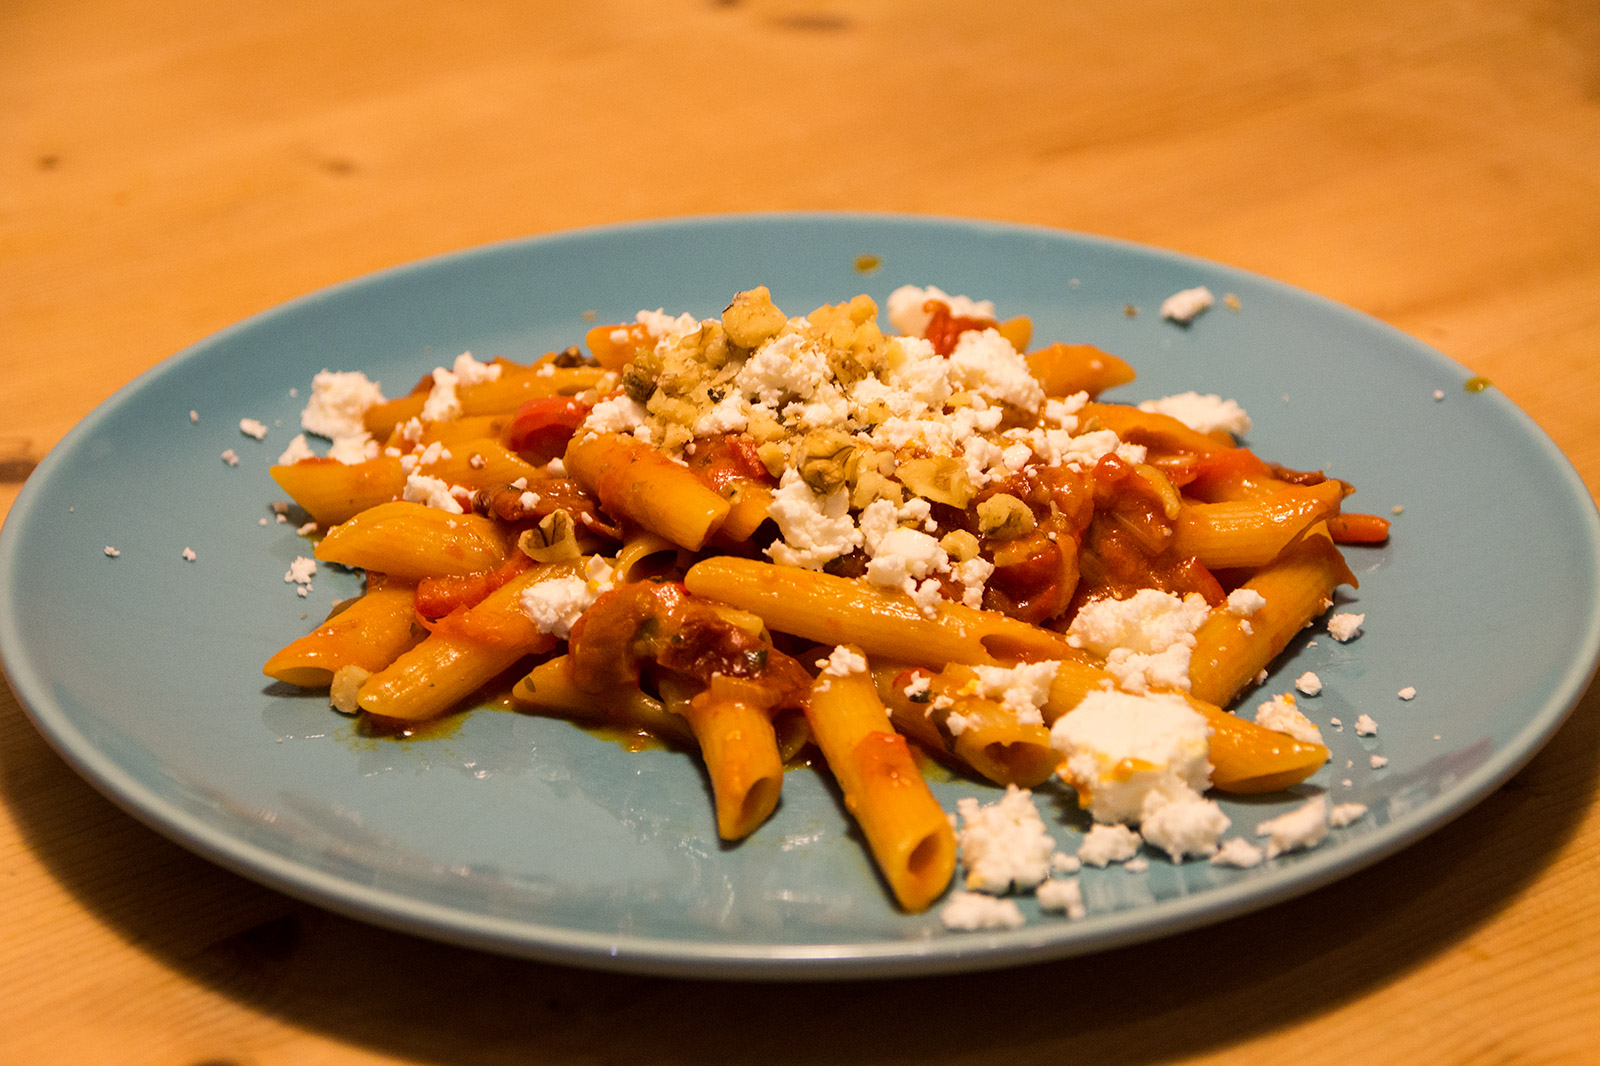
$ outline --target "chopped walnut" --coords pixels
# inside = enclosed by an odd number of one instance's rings
[[[786,315],[771,301],[770,291],[763,285],[738,294],[723,312],[722,325],[730,342],[744,349],[755,349],[781,331],[787,323]]]
[[[1033,512],[1026,503],[1014,496],[1006,493],[999,493],[979,502],[977,508],[980,534],[995,540],[1009,540],[1026,535],[1034,530],[1036,522]]]

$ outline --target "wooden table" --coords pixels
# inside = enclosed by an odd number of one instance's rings
[[[921,4],[903,0],[595,0],[584,4],[299,0],[274,3],[14,0],[0,8],[0,463],[14,482],[79,419],[135,375],[218,327],[317,287],[435,252],[578,225],[688,213],[799,208],[935,212],[1046,224],[1163,245],[1275,276],[1377,315],[1488,377],[1552,435],[1594,491],[1600,475],[1600,8],[1575,0],[1354,0],[1344,3]],[[1156,943],[1014,972],[887,983],[749,987],[608,975],[502,959],[382,931],[319,911],[220,870],[140,826],[73,774],[33,731],[7,688],[0,696],[0,891],[0,1061],[24,1063],[697,1062],[1483,1063],[1589,1061],[1600,1034],[1600,691],[1591,691],[1550,746],[1507,786],[1442,831],[1374,868],[1268,911]]]

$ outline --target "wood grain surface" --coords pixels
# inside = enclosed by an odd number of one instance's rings
[[[1161,245],[1271,275],[1376,315],[1487,376],[1556,440],[1594,493],[1600,477],[1600,7],[1588,0],[913,3],[908,0],[592,0],[581,2],[7,0],[0,9],[0,500],[8,508],[30,465],[108,395],[176,350],[236,320],[318,287],[435,252],[580,225],[704,212],[805,208],[930,212],[1045,224]],[[771,986],[621,977],[503,959],[372,928],[298,903],[196,858],[118,811],[72,772],[34,731],[7,688],[0,692],[0,1062],[239,1065],[397,1062],[696,1063],[1527,1063],[1600,1061],[1600,693],[1592,689],[1551,744],[1504,788],[1426,841],[1330,887],[1251,916],[1150,944],[1006,973],[909,981]]]

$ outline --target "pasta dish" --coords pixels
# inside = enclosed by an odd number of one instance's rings
[[[1034,342],[1029,318],[1000,318],[990,302],[904,285],[888,298],[886,329],[867,295],[791,318],[761,286],[735,295],[719,319],[643,311],[631,322],[593,327],[583,343],[524,364],[463,354],[393,399],[357,370],[317,374],[301,424],[330,443],[321,456],[298,436],[271,475],[307,516],[315,548],[296,581],[322,562],[365,571],[365,591],[265,663],[268,676],[298,686],[328,688],[334,708],[384,723],[415,724],[473,706],[500,685],[522,710],[638,732],[697,753],[711,782],[716,830],[728,842],[756,833],[779,804],[785,769],[811,752],[836,782],[889,891],[907,912],[941,901],[963,867],[955,898],[1033,888],[1071,913],[1068,859],[1053,853],[1028,794],[1056,777],[1073,789],[1099,846],[1143,841],[1177,861],[1242,854],[1212,793],[1272,793],[1309,778],[1329,754],[1288,695],[1250,720],[1226,709],[1353,578],[1338,545],[1383,541],[1387,521],[1342,510],[1349,484],[1270,463],[1239,443],[1249,419],[1232,401],[1192,393],[1135,406],[1098,399],[1135,376],[1126,362],[1089,344]],[[925,759],[1008,789],[1000,803],[945,812],[923,780]],[[1296,845],[1274,831],[1268,854]]]

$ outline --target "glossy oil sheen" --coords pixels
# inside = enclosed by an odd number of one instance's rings
[[[13,686],[40,729],[77,769],[136,817],[215,861],[288,892],[373,922],[503,953],[640,972],[728,977],[890,976],[986,968],[1094,951],[1233,916],[1315,888],[1417,840],[1495,789],[1554,733],[1591,678],[1600,642],[1597,520],[1589,495],[1554,445],[1498,391],[1466,392],[1468,373],[1443,355],[1359,313],[1244,272],[1156,250],[1049,230],[949,219],[856,215],[776,215],[694,219],[596,229],[486,247],[398,268],[300,299],[200,342],[130,384],[77,427],[33,474],[0,536],[0,645]],[[1256,422],[1247,442],[1266,458],[1327,472],[1359,486],[1352,508],[1397,516],[1389,546],[1348,551],[1362,586],[1338,608],[1367,614],[1362,637],[1340,645],[1317,627],[1301,635],[1248,707],[1314,669],[1327,687],[1301,706],[1323,726],[1334,760],[1292,795],[1223,803],[1241,833],[1319,791],[1368,804],[1372,813],[1316,849],[1241,871],[1150,857],[1148,873],[1088,870],[1081,877],[1090,917],[1070,923],[1021,900],[1029,924],[1010,933],[946,933],[935,912],[911,917],[895,910],[826,778],[809,768],[788,773],[777,815],[742,845],[718,843],[705,778],[692,758],[656,746],[633,751],[561,722],[485,707],[409,741],[363,736],[318,694],[300,694],[264,679],[261,662],[359,588],[356,576],[321,568],[303,600],[283,574],[310,545],[272,517],[269,466],[293,435],[312,376],[323,368],[364,370],[395,395],[462,351],[523,361],[576,342],[592,323],[630,319],[640,307],[717,316],[736,290],[764,283],[790,314],[866,291],[880,302],[906,281],[996,300],[1001,315],[1031,314],[1037,341],[1088,341],[1127,358],[1141,378],[1107,398],[1133,400],[1194,389],[1240,400]],[[1086,824],[1066,791],[1043,789],[1038,800],[1064,850],[1073,850]],[[1185,329],[1158,317],[1165,296],[1202,283],[1219,303]],[[932,785],[944,804],[998,790],[941,775]],[[1364,713],[1380,724],[1375,738],[1326,725]],[[264,443],[239,433],[241,417],[269,425]]]

